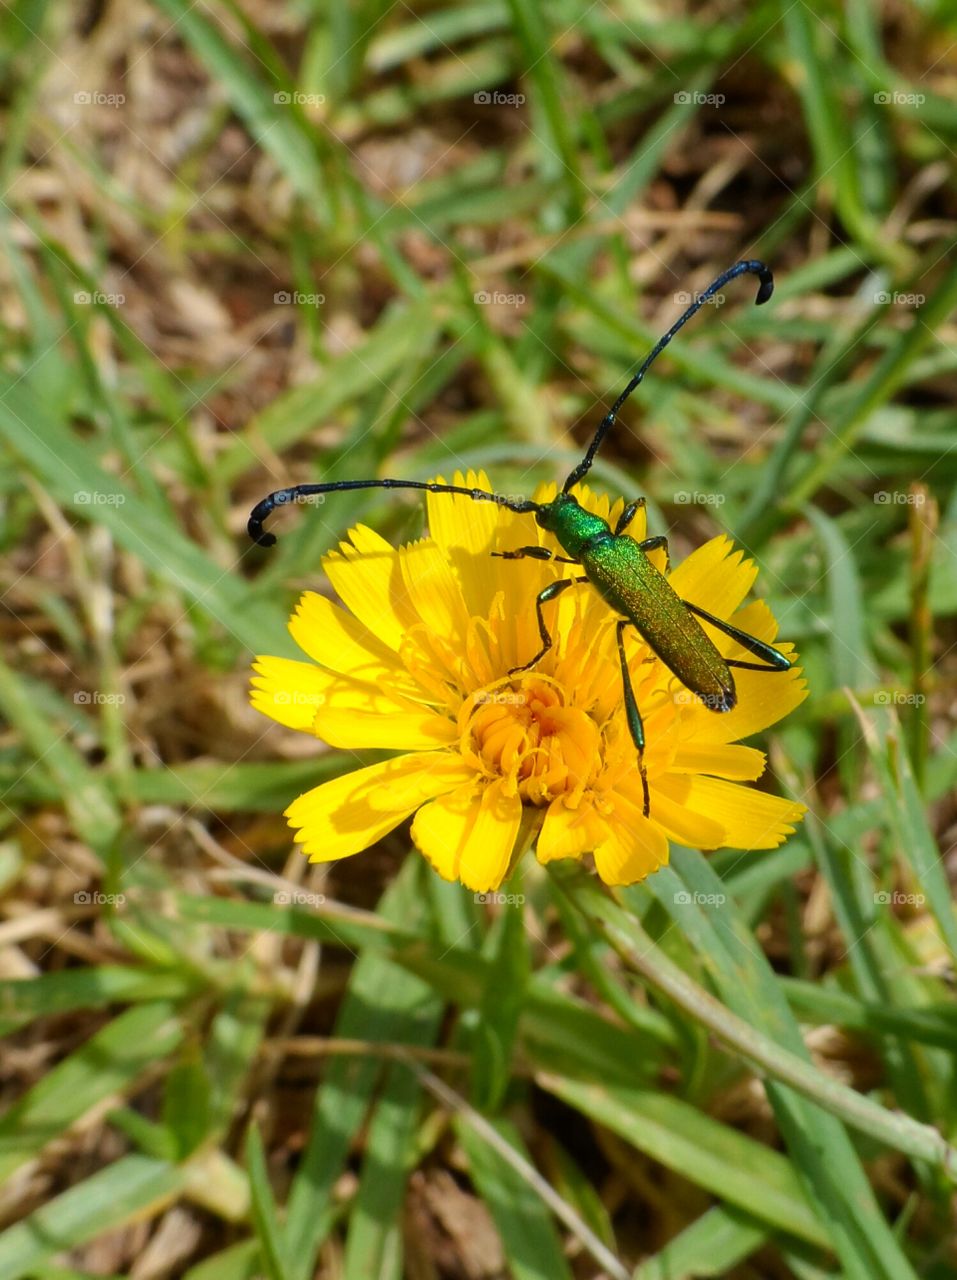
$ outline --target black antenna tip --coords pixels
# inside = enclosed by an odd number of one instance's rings
[[[768,301],[772,295],[774,288],[774,283],[773,276],[770,270],[765,267],[759,273],[759,286],[755,301],[755,305],[762,305]]]
[[[274,534],[264,530],[263,523],[277,506],[283,506],[293,499],[297,491],[293,489],[286,489],[272,493],[258,503],[251,511],[247,523],[247,534],[257,545],[267,548],[275,545],[277,539]]]
[[[257,505],[250,514],[247,523],[247,534],[258,546],[269,547],[276,543],[275,535],[263,529],[263,521],[272,509],[271,502],[267,499]]]
[[[258,545],[264,547],[270,547],[276,543],[275,535],[263,529],[263,521],[271,508],[263,512],[262,509],[265,503],[260,503],[251,513],[247,522],[247,535]]]

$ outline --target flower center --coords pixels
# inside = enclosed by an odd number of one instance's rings
[[[485,777],[501,777],[510,782],[525,803],[545,807],[557,796],[581,792],[602,768],[603,738],[597,723],[580,707],[566,705],[563,688],[554,681],[535,672],[517,675],[507,683],[474,693],[463,705],[459,719],[462,753]]]

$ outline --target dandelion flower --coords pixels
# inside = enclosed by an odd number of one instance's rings
[[[772,849],[790,835],[805,806],[742,785],[762,775],[765,754],[738,741],[786,716],[806,695],[800,672],[735,672],[739,700],[732,712],[715,714],[684,688],[631,627],[625,632],[626,655],[646,735],[645,765],[650,796],[650,815],[644,817],[642,784],[624,710],[613,613],[588,585],[570,589],[546,607],[555,644],[533,670],[507,674],[539,651],[534,598],[549,581],[581,571],[552,561],[494,559],[490,553],[538,543],[560,553],[557,543],[532,520],[496,505],[449,494],[428,494],[429,537],[397,549],[360,524],[323,563],[342,606],[312,591],[304,594],[288,626],[306,661],[260,656],[254,666],[252,705],[273,719],[341,749],[386,748],[401,754],[319,785],[295,800],[285,812],[304,853],[313,861],[332,861],[366,849],[411,816],[413,841],[440,875],[482,892],[497,889],[533,840],[539,862],[590,855],[606,884],[634,884],[667,862],[670,841],[699,848]],[[771,644],[777,625],[764,602],[743,603],[756,575],[755,567],[722,535],[709,541],[669,573],[670,584],[681,596]],[[577,494],[582,505],[614,524],[623,507],[582,487]],[[489,490],[486,476],[471,474],[454,482]],[[734,641],[710,632],[724,657],[735,652]],[[639,541],[645,535],[643,510],[628,531]],[[556,487],[544,485],[534,499],[547,503]]]

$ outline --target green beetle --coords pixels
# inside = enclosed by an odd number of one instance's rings
[[[309,496],[367,488],[412,489],[463,495],[478,501],[493,501],[517,513],[534,514],[537,525],[552,534],[567,555],[560,556],[539,545],[492,553],[507,559],[531,558],[581,566],[582,575],[552,581],[536,597],[536,614],[542,647],[528,662],[509,671],[510,676],[535,666],[554,644],[542,608],[574,585],[590,583],[617,615],[616,632],[627,722],[637,753],[643,788],[645,817],[650,814],[650,799],[643,759],[645,736],[622,641],[625,628],[632,625],[671,672],[713,712],[727,712],[735,706],[737,698],[732,668],[779,673],[791,669],[791,661],[777,649],[680,598],[649,557],[651,551],[669,551],[666,537],[659,535],[637,541],[626,531],[646,501],[640,498],[626,506],[614,529],[604,519],[584,509],[570,491],[583,480],[620,408],[643,379],[648,369],[686,322],[726,284],[742,274],[756,274],[759,280],[756,305],[766,303],[773,291],[773,277],[766,265],[756,260],[740,261],[720,275],[688,308],[651,351],[600,424],[586,452],[551,503],[503,497],[483,490],[434,482],[384,479],[305,484],[273,492],[255,506],[248,520],[248,535],[261,546],[271,546],[276,538],[262,524],[275,508]],[[755,661],[723,657],[701,624],[706,622],[739,644]]]

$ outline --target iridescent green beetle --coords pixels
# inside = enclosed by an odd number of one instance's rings
[[[712,711],[725,713],[735,707],[737,694],[731,668],[771,672],[789,671],[792,663],[780,651],[679,597],[649,558],[649,552],[669,549],[666,537],[658,535],[637,542],[626,531],[646,500],[639,499],[627,505],[613,530],[606,521],[584,509],[570,491],[587,475],[602,441],[623,404],[640,383],[648,369],[685,323],[727,283],[745,273],[758,275],[757,306],[767,302],[773,291],[773,276],[764,263],[744,259],[725,271],[700,295],[653,348],[599,426],[583,458],[567,478],[560,493],[549,504],[508,498],[482,490],[432,482],[385,479],[305,484],[273,492],[254,507],[248,521],[248,535],[261,546],[272,546],[276,537],[264,530],[263,522],[276,507],[314,495],[367,488],[410,489],[465,495],[477,501],[493,501],[517,513],[533,513],[539,526],[552,533],[567,555],[558,557],[541,545],[494,553],[508,559],[533,558],[581,566],[583,575],[552,581],[535,598],[541,649],[526,663],[509,671],[510,676],[535,666],[553,645],[542,607],[573,586],[590,582],[618,616],[616,631],[627,721],[636,750],[643,787],[645,816],[649,815],[650,799],[643,759],[645,737],[622,642],[624,629],[632,625],[667,668]],[[758,661],[722,657],[701,624],[702,620],[722,632]]]

